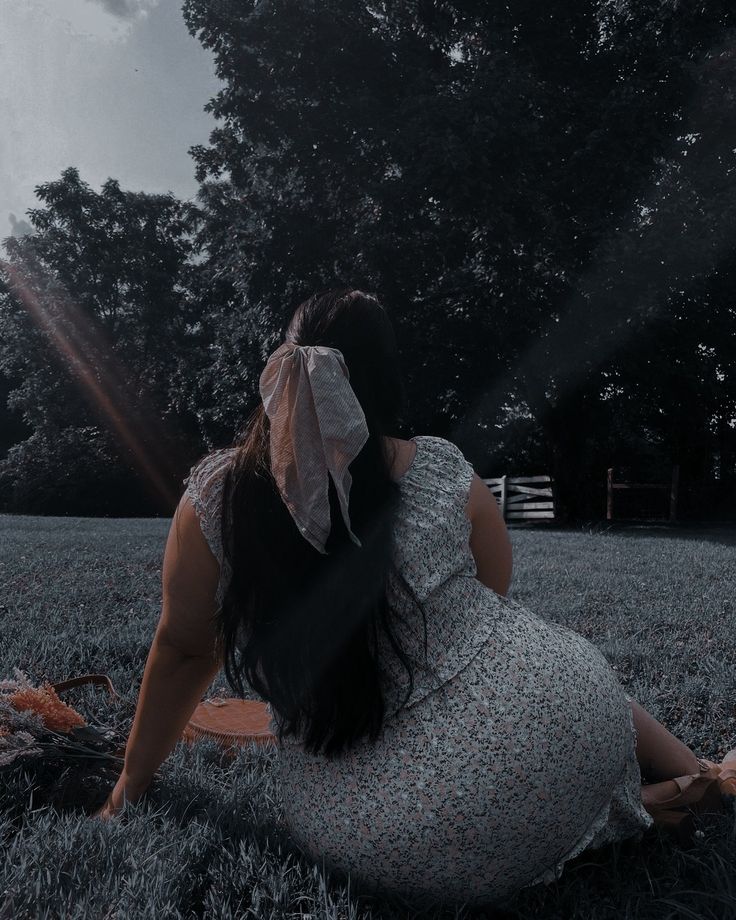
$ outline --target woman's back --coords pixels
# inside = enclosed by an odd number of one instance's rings
[[[488,608],[489,589],[477,580],[477,567],[470,546],[471,522],[466,512],[474,471],[457,446],[442,437],[418,436],[411,439],[416,446],[412,462],[402,464],[403,474],[396,478],[402,493],[394,528],[394,565],[424,607],[426,616],[428,657],[424,656],[424,622],[421,612],[393,575],[389,575],[388,594],[390,603],[399,616],[393,628],[414,666],[414,689],[406,704],[411,706],[458,672],[493,633],[493,617]],[[223,560],[221,540],[222,487],[224,475],[236,451],[232,447],[213,452],[193,468],[187,480],[188,494],[197,512],[204,535],[222,568],[216,598],[221,603],[231,574],[227,560]],[[408,676],[383,632],[380,641],[381,660],[386,676],[385,694],[388,708],[394,707],[407,696]]]
[[[465,511],[474,471],[456,446],[440,437],[416,437],[416,457],[400,481],[401,499],[395,534],[395,564],[424,606],[428,633],[425,661],[423,617],[392,577],[388,592],[397,613],[394,629],[415,666],[414,690],[403,707],[409,677],[385,637],[380,649],[387,712],[381,736],[375,744],[364,739],[340,758],[330,759],[305,752],[298,739],[288,739],[278,750],[286,819],[296,841],[316,860],[324,859],[334,871],[352,871],[368,886],[413,898],[417,902],[446,899],[476,904],[497,900],[525,885],[557,877],[566,861],[587,847],[630,836],[652,825],[642,805],[631,706],[603,654],[576,633],[545,621],[479,582],[469,542],[471,525]],[[189,492],[212,550],[220,561],[218,492],[229,453],[218,452],[191,471]],[[223,570],[219,596],[230,573]]]

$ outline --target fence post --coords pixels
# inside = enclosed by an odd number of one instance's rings
[[[607,472],[607,520],[613,520],[613,468],[609,468]]]
[[[506,520],[507,489],[507,475],[504,475],[501,479],[501,510],[504,521]]]
[[[679,465],[673,465],[670,499],[670,522],[674,522],[676,521],[679,478]]]

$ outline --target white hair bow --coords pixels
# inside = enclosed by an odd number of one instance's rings
[[[369,434],[363,410],[349,382],[349,373],[342,354],[338,349],[326,346],[303,346],[286,341],[271,354],[260,377],[260,392],[265,410],[270,420],[270,448],[271,470],[283,500],[303,536],[322,554],[326,554],[325,545],[331,529],[328,476],[332,477],[346,527],[352,541],[360,547],[361,542],[351,529],[348,507],[352,478],[348,468],[368,440]]]

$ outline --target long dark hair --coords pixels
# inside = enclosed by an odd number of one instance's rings
[[[306,751],[335,757],[366,735],[373,743],[380,735],[386,710],[379,669],[378,628],[383,629],[393,649],[409,673],[409,699],[414,683],[411,665],[391,629],[392,618],[400,614],[388,604],[387,585],[389,574],[422,610],[426,650],[426,619],[424,609],[393,563],[393,525],[400,497],[400,487],[390,476],[391,456],[384,436],[393,436],[400,425],[405,396],[394,330],[387,314],[376,297],[347,287],[318,292],[297,307],[288,325],[284,340],[298,344],[332,346],[343,352],[351,385],[366,417],[369,439],[349,468],[352,479],[349,501],[350,526],[363,544],[359,547],[349,539],[331,478],[328,483],[332,525],[323,556],[301,534],[278,492],[269,467],[269,420],[261,402],[233,443],[237,448],[223,485],[222,544],[233,574],[216,619],[227,684],[240,696],[245,694],[243,679],[271,705],[280,738],[298,735]]]

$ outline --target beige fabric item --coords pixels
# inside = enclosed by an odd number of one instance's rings
[[[260,392],[265,410],[270,420],[270,442],[271,470],[284,502],[303,536],[322,554],[326,554],[325,545],[331,528],[328,475],[332,478],[339,500],[344,521],[353,543],[361,547],[361,542],[351,529],[348,507],[352,479],[348,467],[368,440],[369,434],[363,410],[349,382],[349,373],[342,354],[338,349],[326,346],[303,346],[286,341],[271,354],[260,377]]]

